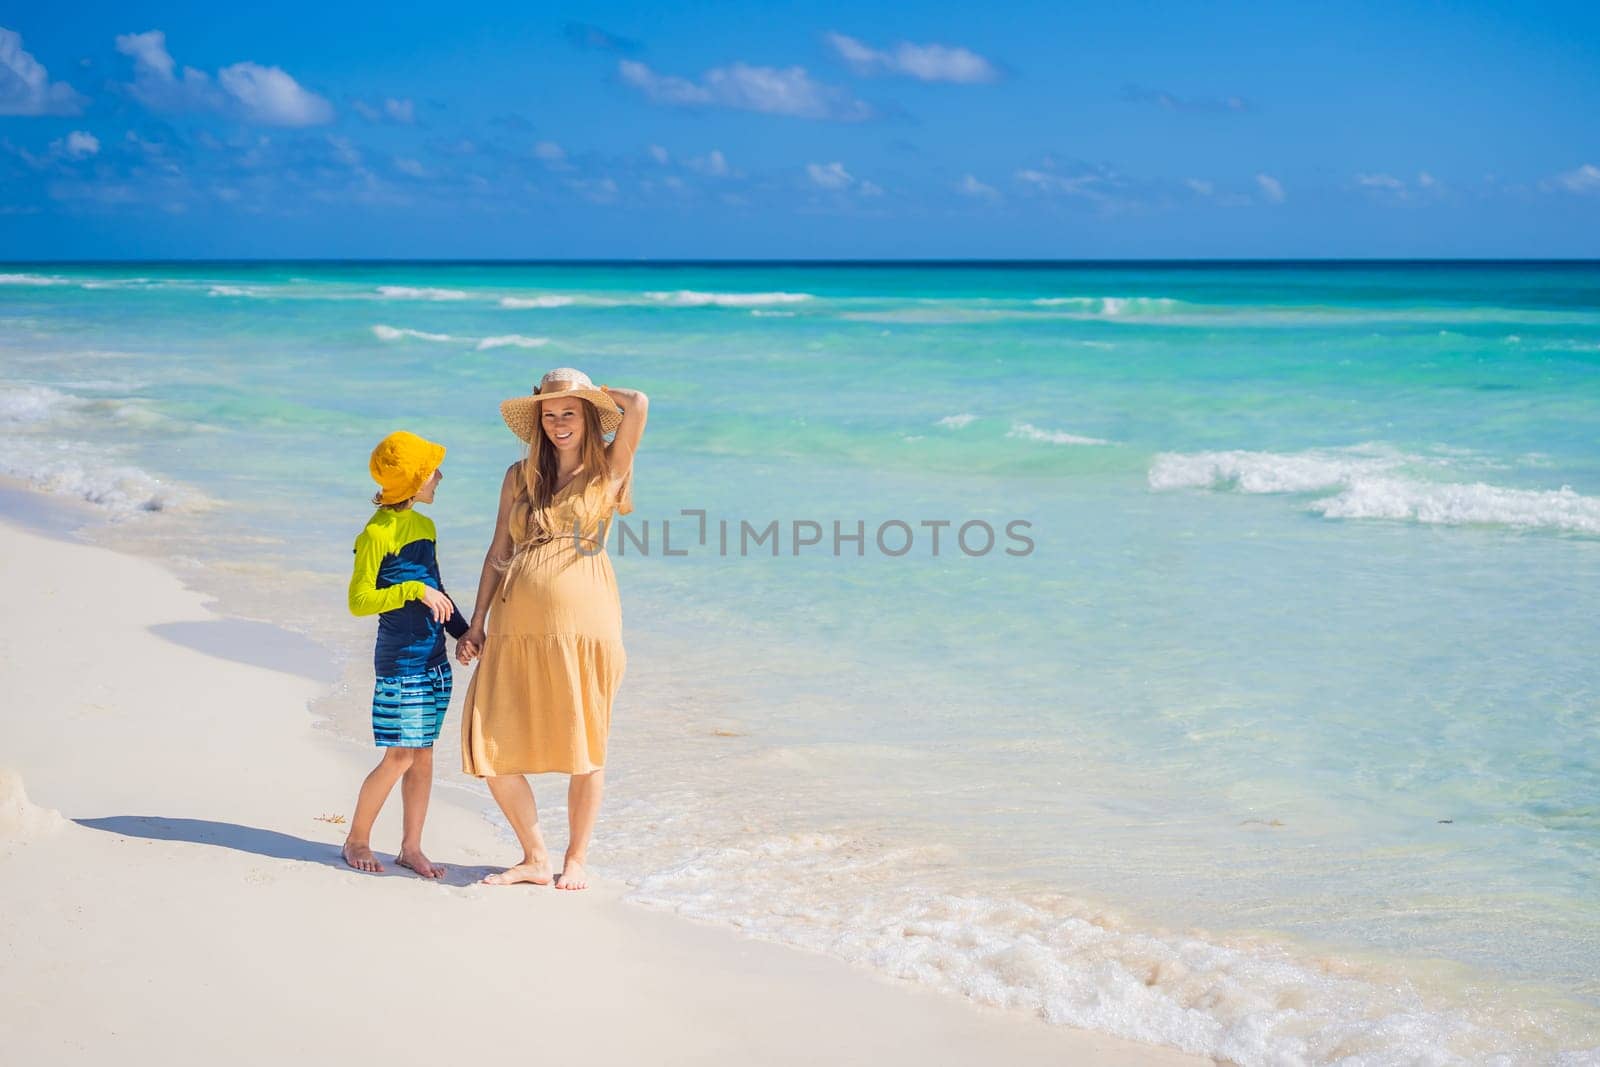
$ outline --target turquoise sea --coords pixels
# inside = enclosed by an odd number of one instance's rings
[[[341,652],[349,669],[318,713],[358,741],[364,728],[370,627],[343,614],[350,545],[368,512],[367,451],[389,429],[408,427],[450,447],[435,515],[447,583],[467,603],[489,533],[500,472],[520,454],[496,407],[560,365],[652,396],[629,527],[651,550],[613,543],[631,659],[614,729],[610,792],[593,858],[638,901],[821,951],[992,1004],[1243,1063],[1600,1063],[1600,263],[724,264],[143,263],[0,266],[0,474],[95,505],[94,538],[166,557],[235,611],[308,631]],[[540,781],[547,820],[562,826],[562,781]],[[741,522],[779,537],[741,553]]]

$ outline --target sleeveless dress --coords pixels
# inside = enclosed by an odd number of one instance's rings
[[[476,777],[553,772],[582,775],[604,767],[613,699],[626,668],[619,593],[604,542],[618,505],[616,489],[603,478],[587,483],[580,473],[558,492],[548,507],[517,505],[508,521],[515,551],[488,617],[484,646],[464,701],[462,735],[463,771]]]

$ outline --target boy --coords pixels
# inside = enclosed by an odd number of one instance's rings
[[[375,743],[385,750],[384,757],[363,783],[342,855],[348,865],[360,871],[381,872],[383,868],[370,849],[370,836],[375,819],[397,780],[402,782],[403,838],[396,862],[428,879],[443,878],[445,869],[430,862],[421,851],[421,835],[431,788],[433,768],[432,750],[450,702],[452,676],[445,650],[444,632],[459,638],[469,627],[443,589],[436,558],[436,533],[433,521],[413,509],[416,503],[433,503],[446,448],[402,430],[386,437],[372,453],[369,468],[380,489],[372,501],[379,507],[355,542],[355,566],[349,588],[349,608],[355,616],[380,615],[374,658],[376,680],[371,714]]]

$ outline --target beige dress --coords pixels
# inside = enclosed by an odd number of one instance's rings
[[[508,519],[515,552],[489,616],[480,660],[467,690],[463,711],[462,748],[464,772],[477,777],[548,772],[583,774],[604,767],[613,699],[624,673],[626,658],[621,637],[621,602],[605,542],[618,503],[615,488],[602,479],[588,484],[580,473],[558,492],[547,509],[519,504]]]

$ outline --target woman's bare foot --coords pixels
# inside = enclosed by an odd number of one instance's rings
[[[396,860],[397,865],[412,870],[424,878],[437,879],[444,877],[446,870],[443,866],[432,863],[418,850],[402,849]]]
[[[347,865],[356,870],[371,873],[381,873],[384,869],[371,850],[369,846],[363,844],[359,845],[347,840],[342,849],[342,855]]]
[[[563,871],[556,879],[555,884],[556,888],[566,890],[580,890],[588,888],[587,873],[584,864],[569,857],[565,859]]]
[[[549,885],[552,880],[552,869],[547,856],[532,860],[526,859],[522,863],[485,877],[482,883],[494,885],[531,884],[540,885]]]

